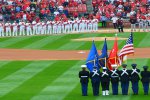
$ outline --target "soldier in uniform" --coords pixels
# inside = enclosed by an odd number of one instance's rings
[[[113,95],[118,95],[118,91],[119,79],[119,71],[116,67],[118,66],[116,65],[112,65],[113,70],[110,71],[110,75],[112,87],[112,91]]]
[[[94,96],[98,96],[99,94],[100,78],[100,71],[97,70],[97,66],[95,66],[94,65],[93,70],[94,71],[90,72],[90,76],[93,90],[93,94]]]
[[[109,95],[109,86],[110,82],[109,71],[108,72],[106,67],[103,67],[103,72],[101,74],[101,79],[102,91],[103,93],[102,94],[103,96],[108,95]]]
[[[86,67],[88,66],[85,65],[81,65],[82,71],[79,72],[79,76],[82,89],[82,96],[87,96],[88,87],[89,77],[89,73],[90,72],[86,71]]]
[[[144,91],[144,95],[148,95],[149,87],[150,78],[149,80],[150,76],[150,71],[148,71],[148,66],[143,66],[144,71],[141,71],[141,75],[142,79],[141,80],[143,85]]]
[[[126,69],[126,66],[128,65],[124,64],[122,66],[123,68],[119,73],[121,84],[122,91],[122,95],[128,95],[128,91],[130,78],[130,71]]]
[[[133,64],[131,65],[133,69],[132,69],[130,73],[131,75],[129,76],[131,76],[130,80],[131,78],[132,88],[134,95],[138,95],[138,83],[140,79],[139,75],[140,71],[140,70],[136,68],[137,64]]]

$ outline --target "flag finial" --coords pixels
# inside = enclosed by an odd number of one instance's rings
[[[117,37],[118,35],[116,32],[115,36]]]

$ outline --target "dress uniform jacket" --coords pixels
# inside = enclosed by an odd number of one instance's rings
[[[80,82],[83,83],[88,83],[89,81],[89,72],[87,71],[80,71],[79,74]]]
[[[144,82],[150,82],[150,72],[148,71],[141,71],[141,77],[142,77],[141,81]]]
[[[119,73],[121,83],[122,82],[126,82],[130,81],[130,71],[128,70],[125,71],[128,72],[123,74],[123,70],[120,70]]]
[[[139,74],[140,70],[138,69],[132,69],[130,73],[131,75],[131,82],[136,82],[140,80]],[[134,72],[134,70],[135,70],[135,71]]]
[[[119,81],[119,70],[112,70],[114,71],[110,71],[111,83],[118,83]]]

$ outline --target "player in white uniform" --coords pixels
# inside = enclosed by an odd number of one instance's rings
[[[145,27],[145,31],[149,32],[150,31],[149,20],[147,16],[146,18]]]
[[[32,35],[31,24],[31,22],[30,24],[28,20],[26,24],[25,23],[26,27],[27,36]]]
[[[79,31],[78,28],[78,20],[74,20],[73,23],[73,32],[78,32]]]
[[[73,23],[72,20],[67,21],[69,22],[69,29],[72,34],[73,27]]]
[[[2,22],[0,24],[0,37],[4,37],[4,26]]]
[[[64,24],[64,23],[65,22],[61,21],[61,33],[64,33],[64,27],[65,29]]]
[[[85,29],[85,20],[83,18],[82,23],[82,32],[83,32],[87,31]]]
[[[19,23],[20,28],[20,32],[19,35],[25,35],[25,22],[21,21]]]
[[[12,36],[17,36],[18,34],[17,35],[18,31],[18,25],[15,20],[12,25],[13,29]]]
[[[58,28],[57,29],[57,33],[60,34],[61,34],[61,21],[59,21],[57,26]]]
[[[33,29],[32,33],[34,36],[37,32],[37,25],[36,21],[33,21],[32,24],[32,31]]]
[[[89,20],[88,23],[88,31],[91,32],[92,30],[92,20]]]
[[[43,34],[47,34],[47,27],[46,22],[42,22],[42,29],[43,33],[42,31]]]
[[[82,21],[83,23],[82,19],[78,21],[79,25],[79,32],[82,32],[83,31],[82,27],[83,29],[83,25]]]
[[[52,22],[51,21],[47,21],[46,25],[47,23],[47,34],[52,34]]]
[[[69,26],[69,22],[67,21],[64,22],[65,28],[64,33],[69,33],[70,31]]]
[[[41,33],[42,27],[42,23],[39,21],[37,24],[37,31],[38,29],[37,34],[40,35]]]
[[[84,23],[84,28],[86,33],[88,30],[88,20],[86,19]]]
[[[5,23],[6,31],[6,36],[11,36],[11,23],[9,21]]]
[[[143,27],[143,19],[139,18],[141,19],[138,19],[139,27],[139,32]]]
[[[53,21],[52,24],[53,22],[53,34],[56,34],[57,32],[57,21]]]
[[[97,31],[98,29],[98,19],[94,18],[96,19],[93,19],[93,31]]]

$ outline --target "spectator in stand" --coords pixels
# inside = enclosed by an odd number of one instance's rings
[[[58,6],[58,11],[61,15],[63,13],[64,7],[62,6]]]
[[[6,14],[4,19],[7,21],[11,20],[10,19],[10,16],[7,14]]]
[[[59,14],[59,12],[57,10],[54,12],[54,16],[60,15]]]
[[[0,21],[3,21],[3,16],[4,15],[0,14]]]
[[[130,20],[131,26],[131,32],[136,31],[136,26],[137,18],[135,16],[131,16],[129,22]]]
[[[27,15],[25,11],[22,17],[23,19],[23,21],[27,21]]]

